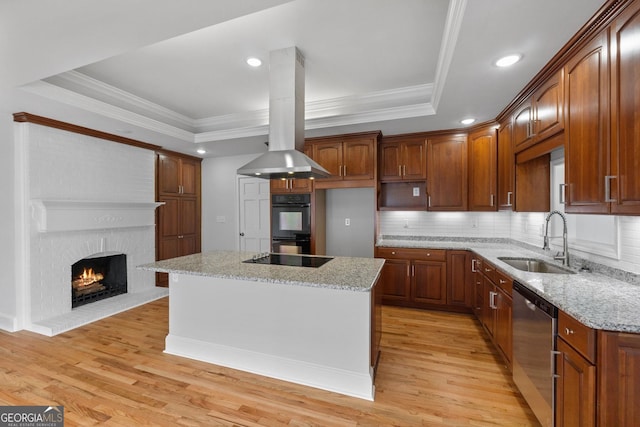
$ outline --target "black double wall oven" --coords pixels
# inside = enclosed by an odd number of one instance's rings
[[[277,253],[290,253],[311,254],[311,194],[276,194],[272,196],[271,227],[272,252]]]

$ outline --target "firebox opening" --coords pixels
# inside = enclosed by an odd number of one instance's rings
[[[72,308],[94,302],[121,294],[127,293],[127,279],[126,256],[124,253],[115,255],[91,257],[82,259],[72,265],[71,285],[72,299]]]

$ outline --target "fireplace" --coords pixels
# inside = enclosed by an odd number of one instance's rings
[[[116,254],[114,255],[97,255],[81,259],[72,265],[71,269],[72,275],[71,274],[72,309],[77,307],[121,294],[127,293],[127,279],[126,254]]]

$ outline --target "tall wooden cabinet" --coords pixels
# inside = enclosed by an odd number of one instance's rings
[[[487,126],[469,134],[469,210],[476,211],[497,211],[497,134],[495,126]]]
[[[162,260],[201,252],[201,159],[175,153],[162,151],[157,154],[156,181],[156,201],[165,203],[157,209],[156,232],[156,260]],[[168,275],[163,273],[156,273],[156,286],[168,286]]]
[[[566,66],[565,99],[566,103],[565,152],[565,196],[566,200],[565,211],[571,213],[607,213],[609,209],[605,197],[605,182],[609,173],[607,160],[609,156],[609,126],[608,119],[609,105],[608,86],[609,82],[608,65],[608,32],[602,32],[572,57]]]
[[[498,130],[497,151],[498,158],[497,165],[498,170],[497,189],[497,199],[498,209],[503,210],[514,210],[515,194],[515,158],[513,149],[512,130],[512,124],[510,120],[505,120],[500,126]]]
[[[428,209],[432,211],[467,211],[468,163],[467,135],[445,135],[430,137],[427,141],[427,177]]]
[[[640,1],[635,0],[615,20],[611,26],[610,47],[609,51],[611,60],[611,154],[610,177],[605,185],[610,185],[610,212],[614,214],[640,214],[640,131],[638,127],[638,113],[640,109],[640,50],[638,46],[638,35],[640,31]]]

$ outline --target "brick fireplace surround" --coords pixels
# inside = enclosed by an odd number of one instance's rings
[[[168,289],[155,287],[154,273],[136,269],[137,265],[153,262],[155,258],[155,179],[155,151],[31,123],[16,123],[16,163],[22,211],[17,213],[23,224],[17,238],[22,248],[19,258],[20,274],[17,292],[18,298],[17,329],[25,329],[51,336],[165,296]],[[123,294],[71,309],[71,266],[83,257],[125,254],[127,258],[128,293]]]

